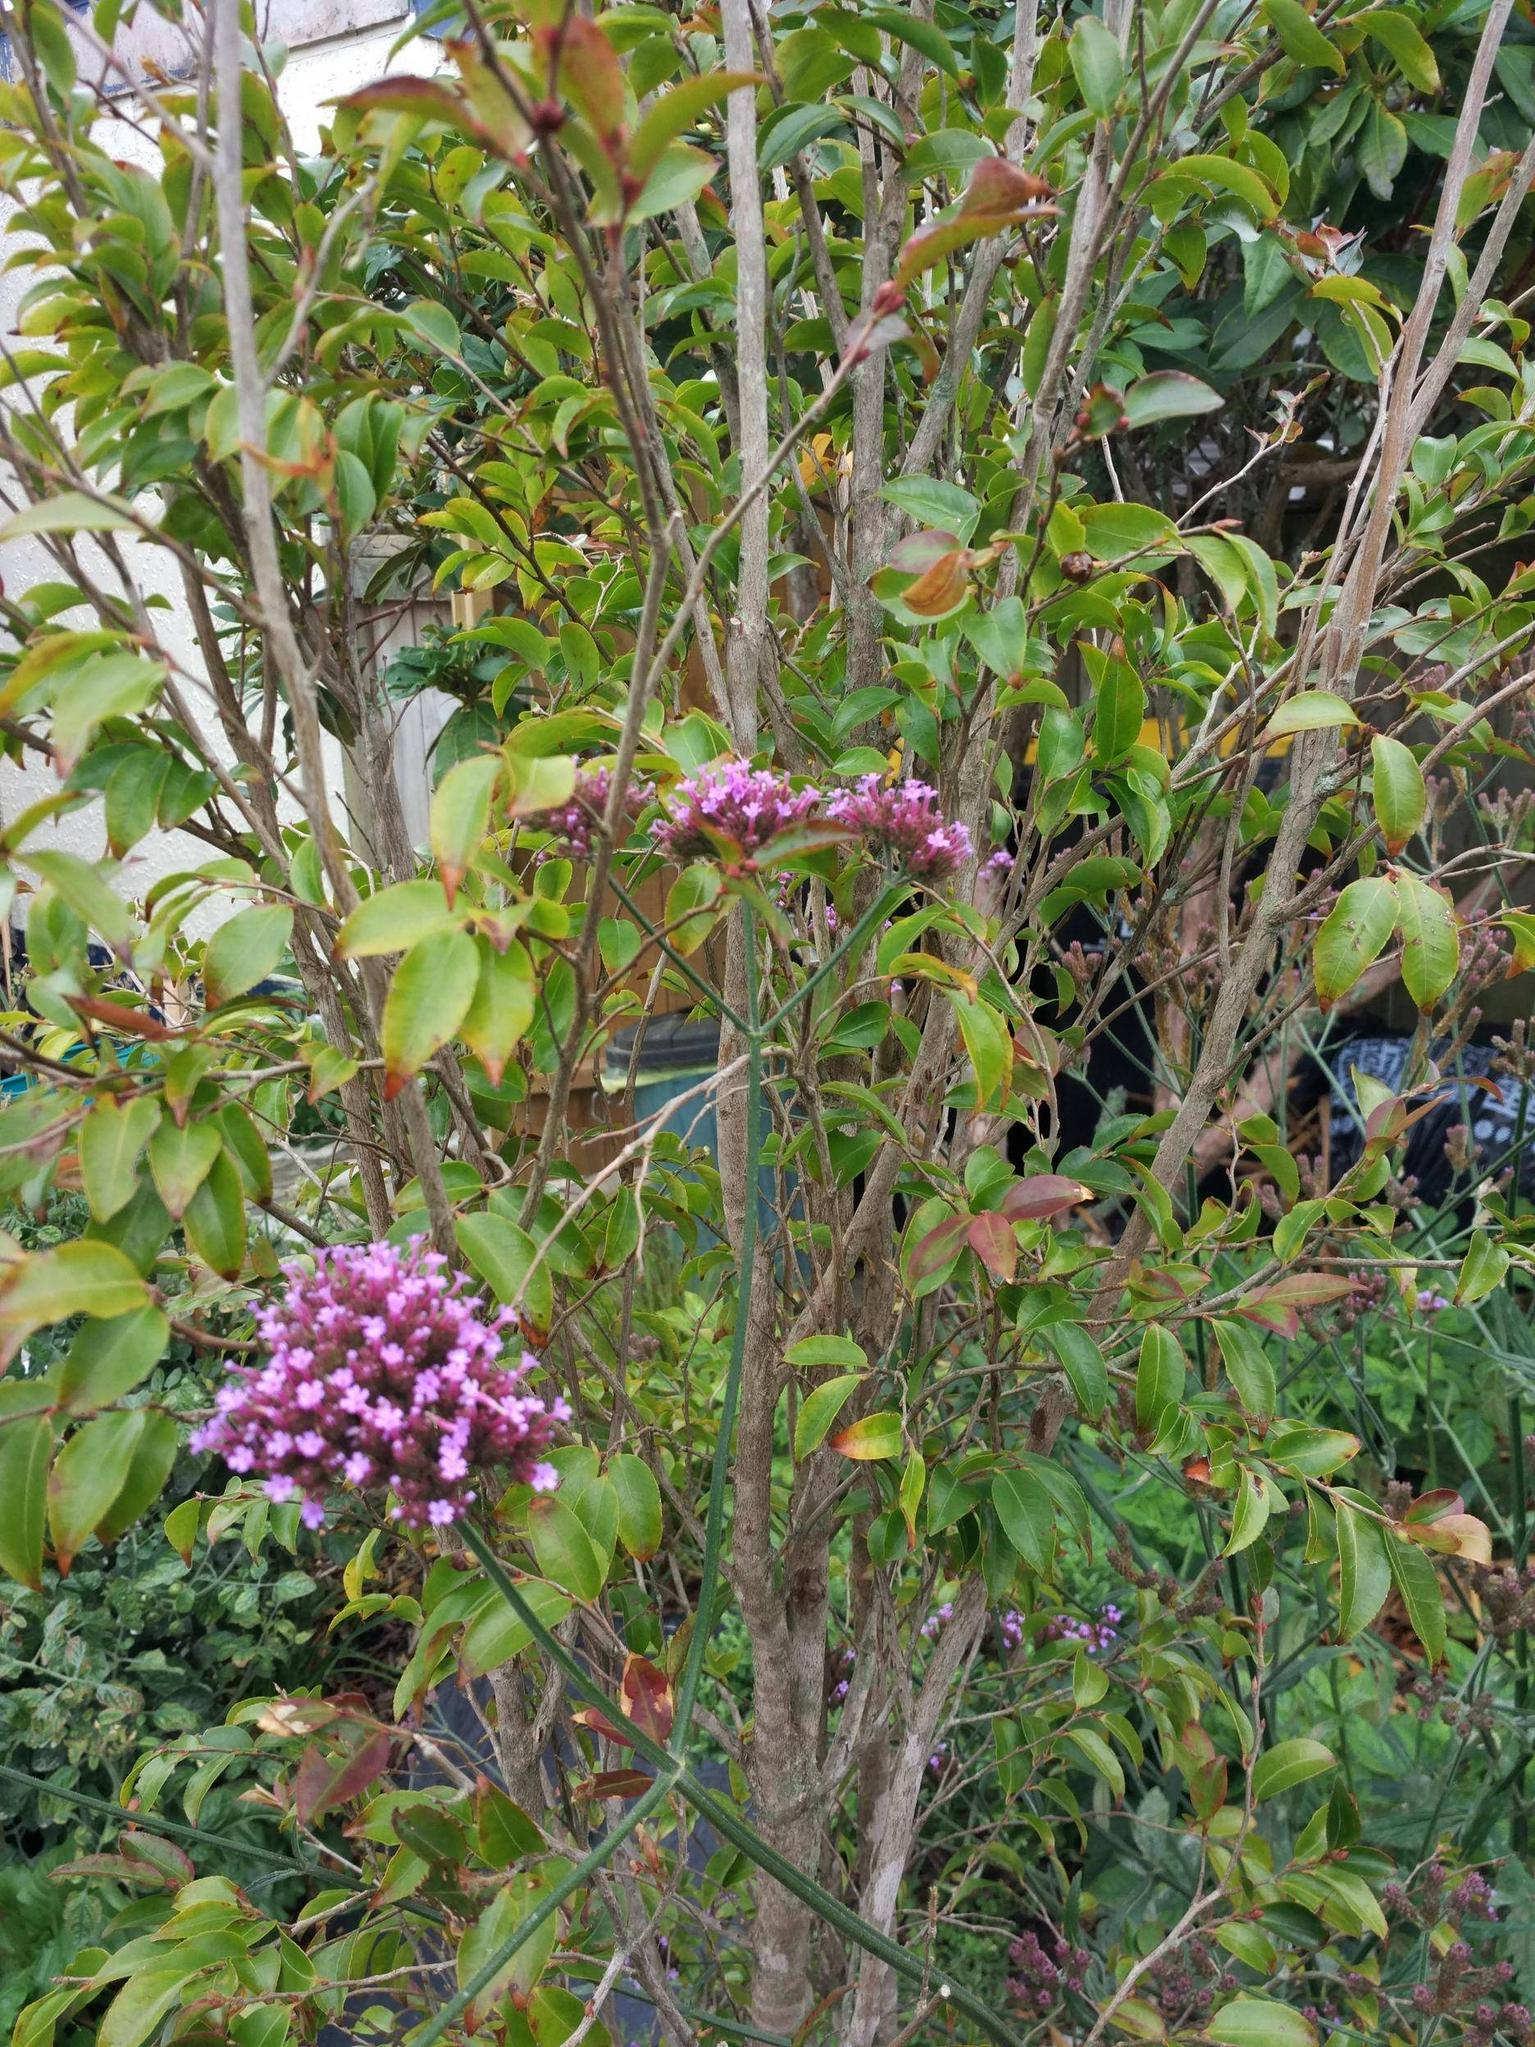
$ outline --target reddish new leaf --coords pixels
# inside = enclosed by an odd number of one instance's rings
[[[925,1234],[913,1248],[907,1271],[908,1281],[914,1288],[945,1269],[957,1254],[965,1239],[970,1219],[966,1216],[947,1217]]]
[[[968,1225],[967,1240],[971,1248],[994,1278],[1003,1283],[1012,1282],[1017,1270],[1017,1244],[1012,1225],[1003,1214],[993,1211],[975,1215]]]
[[[1001,1212],[1012,1221],[1048,1219],[1093,1198],[1093,1191],[1078,1181],[1062,1175],[1045,1174],[1026,1177],[1008,1189],[1001,1202]]]
[[[636,1727],[659,1743],[665,1743],[670,1735],[673,1723],[674,1697],[670,1681],[665,1672],[642,1656],[631,1654],[626,1659],[621,1683],[620,1702],[626,1716]]]
[[[300,1823],[310,1825],[318,1817],[360,1795],[388,1766],[392,1744],[387,1732],[379,1729],[352,1749],[330,1754],[313,1744],[301,1758],[293,1780],[293,1805]]]

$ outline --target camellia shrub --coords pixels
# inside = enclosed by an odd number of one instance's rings
[[[1530,2040],[1526,1455],[1530,902],[1535,371],[1527,358],[1535,37],[1511,7],[1105,0],[1101,11],[817,0],[685,10],[521,0],[438,12],[440,70],[390,73],[328,108],[313,154],[292,140],[282,60],[234,0],[182,15],[184,77],[136,65],[129,5],[6,7],[0,162],[21,311],[1,342],[5,527],[50,567],[0,592],[0,733],[32,796],[0,825],[12,961],[0,1192],[19,1217],[82,1196],[89,1222],[57,1244],[0,1236],[0,1561],[34,1618],[133,1528],[202,1572],[235,1541],[344,1589],[325,1623],[356,1682],[238,1695],[217,1723],[144,1746],[109,1799],[44,1782],[97,1843],[51,1873],[97,1895],[99,1934],[20,2015],[15,2041],[436,2041],[1071,2042],[1178,2039],[1241,2047]],[[398,699],[436,677],[456,699],[434,757],[428,844],[406,825]],[[436,590],[456,621],[381,664],[363,622]],[[8,1810],[39,1795],[32,1753],[0,1766]],[[54,831],[77,808],[101,820],[99,861]]]

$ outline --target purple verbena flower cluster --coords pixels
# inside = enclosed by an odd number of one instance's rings
[[[460,1516],[477,1496],[467,1481],[473,1468],[495,1467],[543,1492],[558,1485],[556,1469],[542,1458],[556,1423],[570,1418],[568,1404],[523,1391],[523,1380],[538,1361],[526,1352],[515,1366],[502,1365],[503,1330],[516,1319],[507,1309],[485,1317],[486,1302],[445,1270],[446,1260],[416,1239],[405,1249],[383,1242],[321,1250],[310,1273],[296,1262],[286,1265],[287,1291],[262,1312],[256,1329],[268,1357],[264,1364],[233,1368],[216,1397],[216,1412],[192,1437],[193,1448],[218,1452],[234,1474],[258,1474],[274,1503],[299,1498],[306,1526],[321,1526],[327,1487],[388,1488],[397,1497],[392,1517],[411,1527],[444,1526]]]
[[[559,855],[584,860],[591,855],[594,834],[605,813],[612,785],[611,769],[598,767],[579,774],[567,803],[527,819],[528,824],[551,833],[553,842],[539,856],[543,858]],[[652,784],[634,780],[625,791],[624,813],[631,821],[654,795]]]
[[[796,790],[788,777],[770,768],[754,769],[739,759],[716,761],[672,790],[654,834],[655,846],[674,859],[710,858],[718,854],[723,840],[749,858],[780,833],[818,813],[857,832],[874,849],[900,862],[913,877],[931,882],[952,875],[970,857],[973,841],[965,824],[944,820],[936,790],[915,778],[888,785],[876,774],[828,797],[811,785]],[[836,931],[835,913],[828,910],[828,929]]]
[[[1122,1609],[1112,1602],[1101,1606],[1097,1620],[1075,1619],[1066,1615],[1057,1615],[1043,1631],[1043,1639],[1081,1642],[1086,1646],[1089,1655],[1096,1655],[1109,1649],[1119,1639],[1119,1625],[1124,1619]]]
[[[854,827],[881,851],[898,859],[915,878],[934,881],[952,875],[970,856],[973,842],[964,823],[944,821],[937,793],[930,785],[912,778],[887,787],[876,774],[862,778],[853,789],[840,792],[828,804],[828,815],[835,821]]]
[[[659,849],[676,859],[710,858],[718,853],[721,838],[751,855],[784,830],[804,821],[822,802],[821,792],[811,785],[795,791],[788,777],[771,769],[752,769],[746,762],[731,759],[713,764],[677,786],[668,799],[667,813],[655,828],[654,839]]]

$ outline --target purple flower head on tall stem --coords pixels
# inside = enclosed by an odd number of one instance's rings
[[[828,816],[857,830],[875,849],[900,863],[916,879],[934,881],[953,875],[971,855],[972,845],[969,829],[961,822],[944,821],[936,789],[914,778],[886,786],[878,775],[870,775],[834,797],[828,807]]]
[[[695,776],[678,784],[666,800],[666,814],[654,829],[657,847],[675,860],[719,857],[722,840],[749,857],[781,832],[804,821],[821,804],[821,791],[809,786],[795,791],[788,777],[771,768],[756,769],[736,758],[713,763]]]
[[[542,858],[562,856],[583,860],[590,858],[594,835],[605,814],[612,784],[611,770],[604,766],[579,773],[568,802],[524,820],[531,826],[551,833],[553,843],[538,856]],[[625,792],[623,815],[631,823],[654,793],[648,781],[632,780]]]
[[[487,1315],[487,1303],[446,1270],[446,1260],[416,1240],[403,1249],[386,1241],[319,1251],[311,1273],[296,1261],[286,1266],[287,1292],[264,1309],[256,1325],[266,1363],[232,1368],[216,1396],[216,1412],[191,1438],[194,1449],[217,1451],[233,1473],[258,1475],[274,1503],[298,1499],[306,1526],[324,1522],[324,1493],[335,1485],[394,1492],[393,1517],[412,1527],[443,1526],[460,1517],[477,1496],[468,1479],[475,1469],[494,1468],[543,1492],[555,1488],[559,1474],[542,1456],[569,1406],[525,1391],[524,1380],[539,1361],[525,1351],[514,1365],[502,1364],[503,1332],[516,1319],[508,1309]]]

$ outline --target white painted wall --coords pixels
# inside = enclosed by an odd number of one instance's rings
[[[390,51],[408,23],[407,0],[269,0],[268,32],[294,42],[278,82],[279,96],[300,153],[315,150],[328,103],[389,72],[429,74],[441,64],[436,43],[413,36],[392,60]],[[229,759],[205,695],[195,694],[202,665],[169,558],[142,542],[126,549],[142,573],[141,588],[165,595],[170,609],[157,613],[157,628],[168,651],[186,672],[181,682],[220,758]],[[122,869],[123,893],[137,894],[167,874],[202,864],[208,849],[180,832],[160,834],[137,849]],[[106,857],[100,806],[94,802],[51,823],[32,843],[62,847],[94,862]],[[13,596],[58,574],[40,539],[0,541],[0,580]],[[30,760],[22,766],[0,759],[0,819],[8,819],[57,788],[51,769]],[[122,31],[123,53],[152,57],[166,70],[180,69],[186,52],[173,41],[181,32],[144,7],[138,29]],[[151,141],[120,114],[107,113],[97,131],[115,157],[153,167],[157,159]],[[17,308],[35,273],[0,269],[0,330],[14,346]],[[410,709],[405,730],[419,736],[406,753],[423,751],[442,723],[443,709],[429,704]],[[409,642],[426,608],[416,606],[390,634],[380,653]],[[9,208],[0,211],[0,256],[8,256],[30,239],[9,233]],[[328,738],[333,798],[340,799],[344,777],[341,748]],[[407,786],[407,818],[424,826],[424,796]],[[220,912],[211,905],[199,921],[204,931]],[[82,539],[82,560],[92,552]]]

